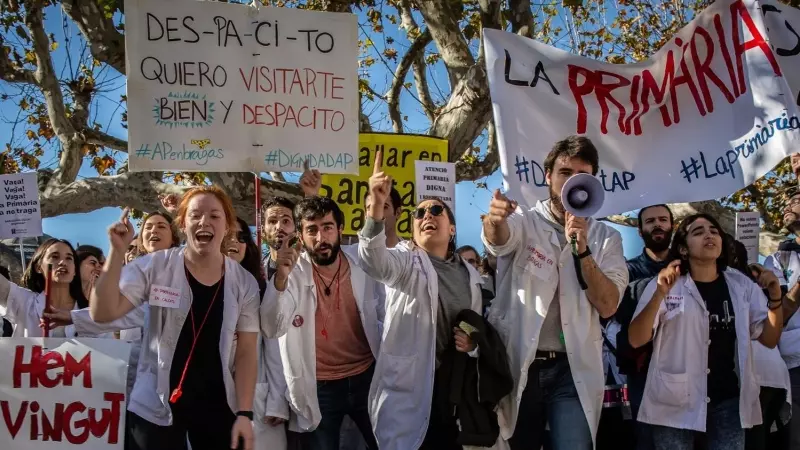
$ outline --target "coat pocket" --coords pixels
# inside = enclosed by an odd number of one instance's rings
[[[689,405],[689,385],[687,373],[675,374],[659,371],[655,371],[651,379],[648,381],[647,388],[650,397],[655,403],[660,404],[678,407],[684,407]]]
[[[394,356],[383,352],[385,359],[385,367],[382,379],[385,386],[388,389],[400,392],[411,392],[419,381],[417,377],[416,363],[417,359],[416,355],[412,356]]]

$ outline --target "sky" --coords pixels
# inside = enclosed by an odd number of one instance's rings
[[[502,188],[502,176],[499,170],[485,179],[459,183],[456,190],[457,241],[459,245],[471,245],[482,251],[483,247],[480,240],[480,215],[486,212],[493,189]],[[89,244],[105,249],[109,247],[106,230],[121,214],[120,208],[103,208],[87,214],[68,214],[43,220],[43,233],[69,240],[74,244]],[[373,89],[379,93],[386,91],[392,78],[395,63],[390,64],[380,55],[387,38],[395,41],[395,46],[401,55],[409,43],[395,25],[386,22],[385,34],[372,35],[363,10],[359,14],[359,39],[374,41],[376,63],[361,70],[360,76],[368,76]],[[105,131],[124,140],[128,132],[120,126],[120,115],[123,111],[117,104],[120,95],[125,93],[124,77],[108,66],[97,78],[104,87],[104,92],[92,106],[92,120],[101,123]],[[77,56],[84,50],[82,40],[69,19],[64,17],[60,9],[51,7],[46,10],[46,28],[48,33],[53,33],[61,45],[53,54],[55,67],[61,70],[62,78],[70,78],[64,71],[77,68]],[[429,124],[415,95],[416,89],[403,89],[400,101],[403,114],[408,116],[405,124],[407,133],[425,133]],[[6,136],[14,135],[16,139],[13,145],[30,145],[23,134],[10,123],[19,115],[19,109],[10,101],[0,102],[0,134]],[[429,67],[428,75],[434,100],[445,98],[449,89],[446,70],[441,62]],[[385,102],[378,100],[365,103],[365,109],[370,115],[375,131],[391,131],[391,125],[386,116]],[[610,224],[622,233],[626,257],[633,257],[641,252],[642,244],[636,229]],[[57,161],[55,151],[49,150],[41,159],[43,167],[51,167]],[[97,176],[87,159],[80,172],[79,178]],[[0,83],[0,92],[11,94],[17,91],[4,83]],[[427,50],[428,54],[437,51],[432,43]],[[125,153],[116,153],[117,159],[124,161]],[[485,149],[485,142],[478,140],[476,144]],[[477,182],[486,183],[486,188],[478,187]],[[6,39],[16,39],[12,32]],[[296,179],[296,175],[289,175],[288,180]],[[413,80],[410,74],[407,81]]]

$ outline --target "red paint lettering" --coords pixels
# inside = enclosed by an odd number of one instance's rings
[[[709,33],[703,27],[698,27],[693,34],[690,47],[693,62],[696,72],[697,70],[698,85],[703,95],[705,101],[705,105],[709,113],[714,112],[713,101],[708,86],[707,79],[710,79],[719,89],[723,94],[730,105],[735,101],[735,98],[721,79],[711,70],[710,66],[714,56],[714,43]],[[696,42],[698,36],[703,39],[707,50],[705,58],[701,63]]]
[[[4,400],[0,402],[0,407],[2,410],[3,419],[6,427],[10,433],[13,440],[21,428],[26,413],[27,413],[29,401],[23,401],[19,411],[13,421],[11,419],[11,413],[9,407],[9,401]]]
[[[782,76],[780,68],[770,47],[758,29],[743,2],[740,0],[734,3],[730,6],[732,21],[732,32],[734,55],[736,59],[737,70],[740,92],[742,94],[746,92],[746,88],[743,67],[743,62],[742,57],[746,51],[758,47],[765,55],[769,61],[776,76]],[[745,43],[740,42],[739,29],[739,16],[747,28],[753,38]]]
[[[36,388],[40,385],[47,388],[52,388],[59,385],[72,386],[74,377],[83,375],[83,387],[92,388],[91,373],[91,352],[87,353],[80,361],[75,360],[71,354],[67,353],[66,360],[59,353],[52,351],[42,354],[42,346],[31,346],[31,358],[29,363],[24,361],[25,346],[16,346],[13,376],[14,388],[22,388],[22,375],[29,374],[29,387]],[[49,377],[48,370],[63,368],[63,373],[55,373],[53,378]]]

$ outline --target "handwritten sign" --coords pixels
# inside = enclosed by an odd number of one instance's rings
[[[404,238],[411,238],[412,222],[411,209],[415,204],[415,178],[414,169],[416,161],[446,161],[448,157],[448,141],[428,136],[370,133],[359,135],[358,161],[359,171],[358,176],[323,175],[321,194],[335,200],[344,213],[345,217],[344,234],[355,234],[363,227],[365,220],[365,198],[369,191],[368,180],[372,173],[375,154],[378,149],[383,150],[383,170],[393,177],[393,186],[401,196],[403,209],[397,220],[397,234]]]
[[[356,152],[358,128],[357,61],[357,20],[355,15],[301,10],[296,8],[258,7],[218,2],[143,0],[126,0],[125,7],[128,80],[129,163],[132,170],[233,171],[301,171],[305,159],[314,168],[330,173],[357,173]]]
[[[760,0],[761,9],[771,45],[775,52],[776,58],[791,89],[795,96],[796,104],[800,106],[800,9],[794,8],[773,0]]]
[[[759,252],[760,216],[760,212],[737,212],[736,216],[735,239],[741,242],[747,250],[748,256],[748,263],[754,263],[758,262]]]
[[[7,450],[33,450],[77,448],[92,450],[123,449],[124,441],[127,367],[131,344],[124,341],[104,339],[2,338],[0,342],[0,358],[5,363],[0,365],[0,408],[3,412],[0,427],[0,448]]]
[[[784,70],[771,47],[762,12],[754,0],[715,1],[649,59],[636,64],[616,65],[581,57],[517,35],[495,30],[485,30],[484,40],[494,113],[497,123],[501,166],[509,196],[529,205],[548,196],[543,161],[554,143],[571,135],[587,135],[597,147],[600,158],[598,176],[606,191],[605,201],[597,216],[629,211],[652,204],[706,200],[728,195],[746,186],[773,169],[800,142],[800,118]]]
[[[455,213],[455,186],[456,182],[455,163],[442,162],[415,161],[416,181],[416,198],[417,204],[428,199],[437,199],[443,202],[449,206],[451,210]]]
[[[0,184],[3,190],[0,205],[0,238],[14,238],[37,237],[42,235],[42,222],[36,171],[6,175],[0,175]]]

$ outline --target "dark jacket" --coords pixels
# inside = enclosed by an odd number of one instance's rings
[[[471,334],[472,340],[477,343],[479,350],[479,358],[472,358],[468,354],[456,351],[453,339],[442,355],[441,363],[436,372],[437,385],[443,387],[437,390],[436,397],[432,401],[437,402],[439,411],[453,411],[453,416],[447,420],[459,420],[461,428],[457,443],[463,445],[490,447],[495,444],[500,432],[495,409],[500,400],[513,390],[513,381],[505,347],[497,331],[479,314],[471,310],[462,310],[456,317],[455,325],[465,322],[478,330]]]
[[[655,261],[648,256],[645,249],[643,249],[642,253],[638,256],[629,260],[626,262],[629,274],[629,284],[643,278],[650,278],[657,275],[662,269],[666,267],[669,261]]]

